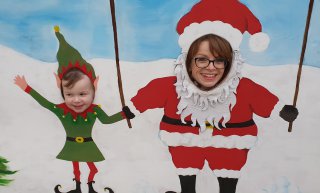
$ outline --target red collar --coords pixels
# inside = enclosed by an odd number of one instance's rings
[[[85,111],[81,113],[77,113],[68,107],[65,103],[62,103],[57,105],[58,108],[63,109],[64,113],[65,116],[67,114],[70,113],[74,119],[76,119],[78,115],[79,116],[83,117],[85,120],[87,117],[87,113],[94,113],[94,112],[93,108],[97,106],[98,105],[92,104],[85,110]]]

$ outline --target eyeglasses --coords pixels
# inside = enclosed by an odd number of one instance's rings
[[[194,58],[196,66],[199,68],[205,68],[209,66],[212,61],[214,67],[218,69],[224,69],[228,63],[228,61],[224,58],[216,58],[213,60],[207,59],[209,58],[201,57],[198,57]]]

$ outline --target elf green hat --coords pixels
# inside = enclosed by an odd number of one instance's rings
[[[69,69],[74,68],[76,68],[80,70],[89,77],[93,83],[96,78],[96,76],[93,68],[92,65],[84,60],[81,55],[77,50],[67,43],[64,37],[60,32],[59,26],[54,26],[55,34],[59,42],[59,48],[57,54],[57,58],[59,65],[58,72],[58,76],[59,76],[61,80],[63,76]]]

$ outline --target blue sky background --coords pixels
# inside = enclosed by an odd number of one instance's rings
[[[37,59],[48,62],[54,62],[58,44],[53,31],[53,26],[58,24],[68,42],[81,52],[85,59],[98,58],[105,58],[114,59],[113,35],[109,4],[109,0],[44,0],[14,0],[0,0],[0,44],[11,48]],[[116,0],[119,48],[121,60],[134,61],[146,61],[167,58],[176,58],[180,52],[177,41],[178,37],[175,28],[177,21],[199,0],[163,0],[159,1],[151,0]],[[242,0],[260,20],[263,26],[263,31],[270,36],[271,41],[268,49],[261,53],[255,53],[250,51],[247,44],[248,35],[246,33],[241,49],[244,57],[248,63],[255,65],[266,65],[297,64],[299,60],[308,7],[310,0],[292,0],[268,1]],[[315,1],[304,64],[320,67],[320,0]]]

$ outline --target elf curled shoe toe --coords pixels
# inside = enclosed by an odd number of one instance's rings
[[[95,183],[95,181],[92,181],[87,183],[88,185],[88,190],[89,192],[87,193],[99,193],[95,191],[93,187],[93,183]],[[107,193],[114,193],[114,192],[111,188],[105,187],[107,188],[104,188],[105,193],[107,189],[109,192]]]
[[[76,183],[76,189],[68,191],[67,193],[82,193],[81,190],[81,182],[76,180],[74,180]],[[60,191],[59,188],[60,187],[62,186],[58,185],[54,188],[55,193],[64,193]]]

